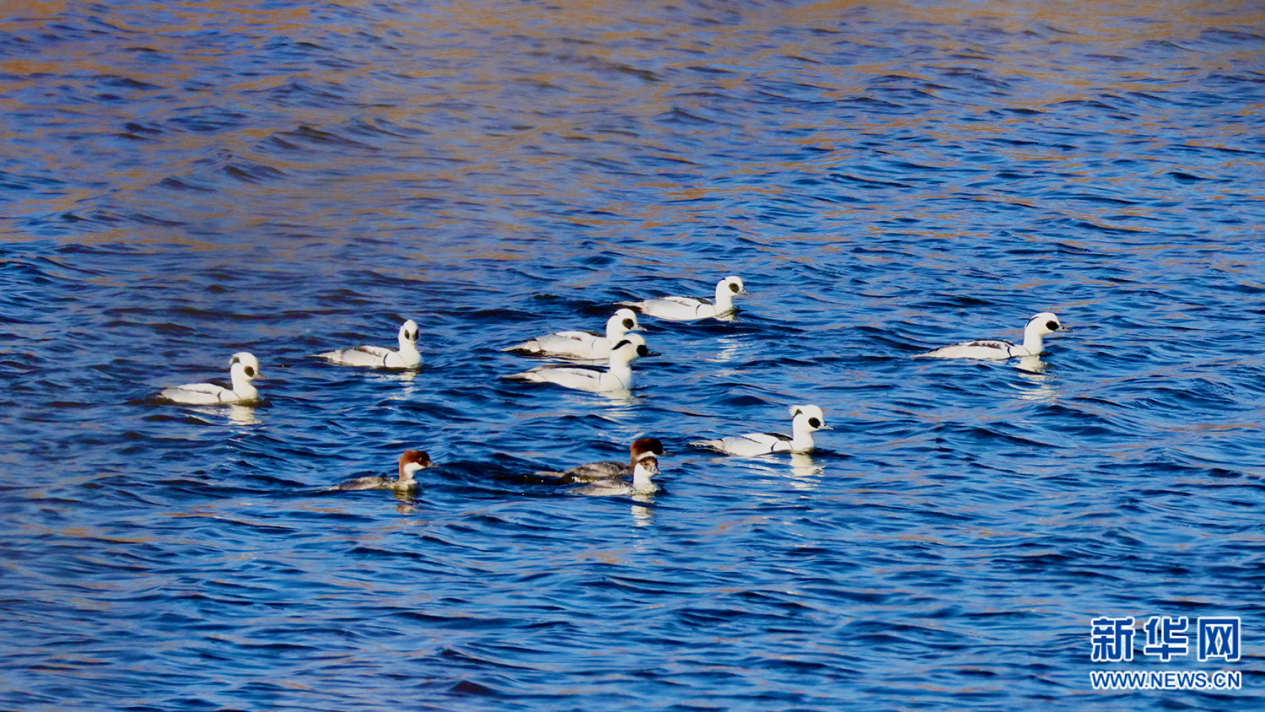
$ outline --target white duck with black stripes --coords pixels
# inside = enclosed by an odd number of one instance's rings
[[[398,351],[383,347],[367,345],[317,354],[317,357],[323,358],[340,365],[394,369],[404,369],[421,367],[422,358],[417,346],[419,336],[417,323],[410,319],[400,327],[398,335]]]
[[[703,298],[681,297],[674,296],[654,298],[638,302],[620,302],[620,306],[626,306],[637,310],[646,315],[672,321],[689,321],[701,319],[722,317],[734,311],[734,297],[749,295],[741,278],[736,276],[728,276],[717,284],[714,302]]]
[[[1037,356],[1044,352],[1043,336],[1062,330],[1066,331],[1055,314],[1048,312],[1042,312],[1031,317],[1024,329],[1024,342],[1018,345],[1002,340],[982,340],[963,343],[945,347],[915,356],[925,358],[955,358],[1001,360],[1017,357]]]
[[[617,391],[632,390],[636,384],[630,362],[650,353],[643,338],[639,334],[629,333],[612,348],[607,369],[594,366],[567,366],[555,365],[538,367],[525,372],[503,376],[507,379],[556,384],[568,388],[596,393]]]
[[[258,401],[258,392],[251,382],[255,379],[264,377],[259,368],[258,360],[251,353],[240,352],[233,355],[230,362],[231,389],[211,383],[196,383],[167,388],[161,392],[160,396],[176,403],[194,405],[240,404]]]
[[[825,424],[823,411],[816,405],[791,406],[789,411],[793,419],[792,436],[774,433],[753,433],[711,440],[690,442],[691,445],[712,449],[727,454],[748,457],[784,452],[803,453],[813,451],[815,444],[812,433],[822,430],[834,429]]]
[[[526,354],[590,360],[608,358],[613,347],[617,343],[630,331],[642,331],[635,312],[626,308],[619,310],[606,321],[605,336],[596,333],[584,331],[565,331],[548,334],[517,345],[506,348],[502,351]]]

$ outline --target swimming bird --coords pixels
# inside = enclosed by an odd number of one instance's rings
[[[823,411],[815,405],[791,406],[789,411],[793,418],[793,436],[765,433],[753,433],[737,436],[731,436],[714,440],[692,442],[691,445],[713,449],[728,454],[748,457],[781,452],[801,453],[810,452],[815,446],[812,433],[821,430],[830,430],[834,429],[825,424]]]
[[[1048,312],[1042,312],[1031,317],[1024,329],[1024,344],[1017,345],[1007,341],[997,340],[984,340],[968,342],[945,347],[915,356],[930,358],[963,358],[1001,360],[1013,357],[1036,356],[1044,352],[1043,336],[1064,328],[1055,314]]]
[[[603,392],[629,390],[635,388],[635,379],[630,365],[633,360],[650,354],[643,337],[629,332],[624,338],[614,345],[609,356],[609,365],[606,370],[593,366],[568,366],[554,365],[538,367],[524,372],[503,377],[509,379],[554,383],[564,387],[591,392]]]
[[[741,278],[736,276],[728,276],[717,284],[714,302],[701,298],[679,297],[660,297],[637,302],[619,302],[620,305],[639,310],[642,314],[673,321],[687,321],[725,316],[734,310],[733,298],[748,295]]]
[[[562,482],[590,482],[632,475],[637,463],[646,458],[665,456],[665,451],[661,442],[656,438],[640,438],[633,441],[630,447],[630,460],[626,462],[606,461],[589,463],[571,468],[562,472],[548,471],[536,472],[537,475],[559,478]]]
[[[397,491],[407,491],[417,487],[419,483],[414,478],[414,474],[422,469],[428,468],[433,466],[426,452],[408,449],[399,457],[398,478],[382,475],[368,476],[347,481],[329,488],[330,490],[345,491],[355,491],[389,489]]]
[[[399,351],[388,348],[368,345],[322,353],[316,355],[338,365],[360,366],[395,369],[416,368],[422,364],[422,358],[417,346],[418,336],[418,325],[411,319],[401,325],[398,336]]]
[[[651,476],[659,474],[657,459],[653,457],[645,457],[634,466],[632,483],[616,479],[603,480],[577,488],[570,492],[574,494],[593,496],[614,496],[636,494],[651,494],[656,492],[660,489],[651,481]]]
[[[644,329],[638,323],[636,312],[626,308],[619,310],[606,321],[605,337],[592,332],[580,331],[565,331],[548,334],[502,350],[508,352],[517,352],[532,355],[558,356],[579,359],[604,359],[608,357],[613,346],[617,343],[630,331],[640,331]]]
[[[159,395],[176,403],[198,405],[237,404],[258,401],[258,392],[251,382],[255,378],[263,379],[256,357],[246,352],[240,352],[233,355],[230,362],[232,389],[209,383],[188,384],[164,389]]]

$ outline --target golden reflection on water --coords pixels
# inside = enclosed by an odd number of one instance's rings
[[[149,5],[116,3],[103,13],[60,2],[3,1],[1,29],[26,37],[60,14],[97,18],[123,30],[121,36],[79,34],[66,37],[38,55],[0,58],[0,112],[10,117],[42,112],[45,120],[21,124],[0,120],[0,135],[19,161],[67,178],[95,171],[112,183],[111,204],[185,224],[171,229],[102,229],[80,239],[192,241],[191,229],[246,236],[291,214],[322,228],[319,239],[352,242],[361,235],[355,207],[371,196],[383,215],[396,215],[406,224],[419,218],[413,200],[439,198],[423,220],[436,227],[469,225],[471,214],[449,202],[454,195],[477,195],[483,229],[511,238],[536,219],[579,221],[613,235],[639,226],[679,225],[670,246],[690,237],[704,224],[742,226],[718,210],[752,186],[717,186],[704,181],[717,160],[690,147],[713,136],[742,143],[753,128],[721,122],[690,127],[655,120],[674,111],[698,111],[685,96],[695,93],[741,94],[755,78],[787,79],[837,101],[866,95],[874,81],[888,76],[935,82],[935,70],[952,66],[984,67],[996,77],[1024,84],[998,102],[1021,109],[1135,90],[1147,76],[1183,80],[1169,62],[1106,73],[1088,56],[1223,28],[1265,25],[1265,7],[1192,2],[886,3],[880,8],[858,0],[837,0],[798,7],[732,8],[727,22],[702,24],[685,12],[634,2],[527,4],[452,2],[437,7],[381,9],[370,3],[343,3],[336,19],[312,7],[175,2],[154,13]],[[937,112],[922,116],[850,116],[846,126],[804,125],[809,132],[786,143],[847,149],[853,137],[909,128],[950,141],[1007,134],[1020,118],[968,124]],[[353,116],[425,134],[384,140],[389,150],[276,151],[264,144],[304,127],[335,132]],[[904,59],[859,62],[839,56],[841,39],[876,49],[892,39],[886,28],[922,22],[919,40],[936,49],[936,57],[914,67]],[[158,139],[116,143],[129,120],[170,128],[169,121],[213,107],[247,113],[247,121],[210,132],[167,130]],[[677,164],[671,172],[647,171],[637,186],[662,194],[661,201],[625,201],[604,190],[621,184],[602,167],[629,169],[630,145]],[[96,207],[101,195],[71,182],[27,197],[11,210],[16,214],[76,212]],[[521,260],[525,253],[480,242],[477,255],[437,239],[423,248],[427,258]],[[928,194],[924,200],[866,207],[874,219],[921,214],[950,224],[959,221]],[[782,171],[814,171],[803,160],[764,152],[733,167],[732,175],[775,175]],[[1250,57],[1228,50],[1182,52],[1180,72],[1196,77]],[[219,171],[242,160],[276,168],[285,179],[241,185],[224,182]],[[153,86],[148,89],[111,88],[109,92],[144,103],[144,117],[128,102],[101,101],[88,86],[99,76],[126,76]],[[180,194],[176,210],[168,194],[154,194],[155,185],[169,176],[201,177],[213,190]],[[1049,160],[1074,174],[1079,156],[1037,144],[996,150],[1021,151],[1028,160]],[[60,84],[82,86],[80,99],[51,114],[32,99]],[[1080,217],[1114,228],[1143,229],[1120,223],[1121,208],[1078,205]],[[310,45],[310,55],[268,57],[259,40],[269,36]],[[352,62],[314,61],[344,51],[362,35],[390,39],[389,49],[359,48]],[[564,204],[585,206],[589,212],[561,217],[521,198],[543,192]],[[326,105],[274,95],[294,85],[326,89],[334,98]],[[821,220],[849,220],[854,210],[822,205]],[[819,167],[826,172],[851,156],[844,152]],[[700,75],[694,68],[711,64],[729,71]],[[81,135],[74,150],[64,149],[66,132]],[[793,192],[772,182],[761,190]]]

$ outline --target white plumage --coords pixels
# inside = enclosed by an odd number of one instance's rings
[[[748,457],[784,452],[802,453],[811,451],[815,447],[812,432],[834,429],[825,424],[823,411],[815,405],[804,405],[790,407],[790,413],[793,417],[793,436],[771,433],[751,433],[712,440],[691,442],[691,445],[713,449],[727,454]]]
[[[635,388],[635,379],[630,365],[633,360],[649,354],[644,338],[629,332],[612,350],[609,357],[609,365],[606,370],[596,367],[572,366],[541,366],[525,372],[509,375],[504,378],[556,384],[568,388],[592,392],[606,392],[628,390]]]
[[[637,302],[619,302],[620,305],[630,307],[650,316],[673,321],[688,321],[706,318],[715,318],[730,314],[734,309],[733,299],[738,296],[744,296],[750,294],[745,289],[742,279],[736,276],[728,276],[717,284],[714,302],[703,298],[679,297],[674,296],[655,298]]]
[[[338,365],[399,369],[419,367],[423,361],[417,346],[418,336],[418,325],[412,320],[408,320],[400,328],[398,335],[398,351],[383,347],[368,345],[338,350],[316,355]]]
[[[1014,357],[1037,356],[1044,351],[1043,336],[1064,329],[1057,316],[1049,312],[1042,312],[1031,317],[1024,330],[1024,342],[1020,345],[1000,340],[982,340],[963,343],[945,347],[917,356],[927,358],[959,358],[1001,360]]]
[[[643,330],[638,322],[636,313],[627,308],[619,310],[606,321],[605,336],[591,332],[581,331],[567,331],[551,333],[502,350],[509,352],[517,352],[533,355],[557,356],[567,358],[596,360],[608,358],[612,347],[621,340],[628,332]]]
[[[265,378],[260,371],[257,359],[251,353],[242,352],[232,355],[230,363],[232,389],[209,383],[188,384],[164,389],[159,396],[180,404],[203,405],[236,404],[252,402],[258,400],[258,392],[251,382],[255,378]]]

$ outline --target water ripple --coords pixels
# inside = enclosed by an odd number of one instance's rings
[[[1251,685],[1261,613],[1265,366],[1253,336],[1264,310],[1259,190],[1265,37],[1250,6],[1136,3],[1062,8],[1027,2],[983,5],[608,4],[599,11],[548,5],[314,6],[283,2],[238,10],[127,2],[101,5],[30,4],[0,24],[0,124],[12,138],[0,160],[0,428],[4,706],[20,709],[385,709],[596,709],[651,704],[668,709],[1011,709],[1017,706],[1120,707],[1131,697],[1090,691],[1087,619],[1097,615],[1241,616],[1248,687],[1232,693],[1149,693],[1171,708],[1256,709],[1262,696]],[[738,273],[751,291],[733,322],[645,323],[655,356],[636,364],[645,387],[624,400],[500,380],[531,364],[499,349],[548,330],[600,328],[616,301],[666,294],[710,295],[718,278]],[[579,497],[533,472],[626,455],[629,440],[652,433],[668,446],[656,497]],[[788,405],[819,404],[831,425],[812,455],[735,460],[690,447],[701,436],[789,429]],[[939,345],[983,337],[1018,339],[1029,314],[1049,309],[1071,326],[1036,364],[910,360]],[[169,384],[227,380],[229,356],[253,351],[266,375],[257,407],[179,408],[155,398]],[[312,354],[364,343],[390,345],[403,319],[419,322],[424,368],[389,374],[332,367]],[[437,463],[414,496],[326,490],[344,479],[391,471],[401,449],[425,448]],[[1191,659],[1164,664],[1138,654],[1136,669],[1212,669]]]

